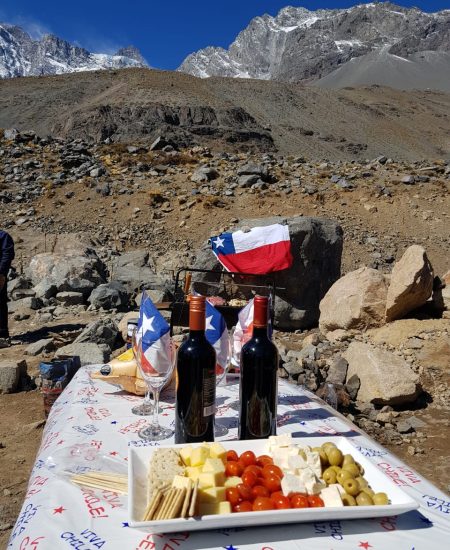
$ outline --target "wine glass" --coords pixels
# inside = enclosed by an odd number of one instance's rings
[[[223,380],[225,379],[229,369],[231,361],[233,347],[232,346],[232,340],[230,337],[229,342],[229,346],[227,359],[225,368],[219,365],[216,365],[216,387],[220,386]],[[216,417],[214,431],[215,437],[221,437],[227,435],[229,432],[228,428],[224,425],[219,423]]]
[[[153,412],[153,406],[150,398],[151,390],[148,384],[146,382],[146,390],[144,400],[140,405],[137,405],[132,408],[132,413],[136,415],[143,416],[150,416]],[[142,340],[137,338],[137,328],[134,328],[132,335],[132,347],[135,360],[142,375],[145,381],[145,376],[142,367]]]
[[[156,441],[166,439],[173,435],[173,430],[164,427],[159,424],[159,399],[161,390],[165,385],[172,375],[176,361],[176,350],[175,345],[171,340],[170,345],[170,361],[155,362],[151,372],[142,371],[144,379],[147,385],[153,393],[154,397],[153,412],[153,416],[152,423],[148,426],[140,430],[138,435],[143,439],[147,441]]]

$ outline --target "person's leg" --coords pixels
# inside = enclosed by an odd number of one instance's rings
[[[8,325],[8,318],[7,295],[7,284],[6,281],[0,293],[0,338],[9,338]]]

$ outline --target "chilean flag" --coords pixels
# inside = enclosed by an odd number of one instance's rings
[[[163,374],[170,370],[173,357],[173,349],[169,332],[171,328],[164,318],[148,296],[144,291],[142,297],[137,328],[136,341],[138,350],[135,349],[143,376],[156,376],[158,373]],[[159,366],[155,370],[155,365]]]
[[[291,246],[288,225],[274,224],[263,227],[256,227],[247,232],[239,231],[231,233],[227,232],[211,239],[211,244],[213,252],[225,269],[231,272],[236,272],[256,274],[265,274],[291,267],[293,260],[291,252]]]

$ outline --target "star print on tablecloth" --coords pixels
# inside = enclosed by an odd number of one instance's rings
[[[118,452],[114,451],[113,451],[109,453],[109,455],[114,456],[118,455]]]
[[[115,421],[111,421],[111,424],[115,424],[113,425],[117,424],[117,421],[113,420]]]
[[[368,542],[360,542],[359,547],[364,548],[366,550],[368,550],[368,548],[372,548],[372,544],[371,546]]]
[[[60,508],[55,508],[53,511],[54,516],[56,514],[60,514],[64,511],[67,510],[62,506],[58,507]]]
[[[124,528],[129,527],[129,523],[127,522],[122,522],[122,528]]]
[[[239,549],[235,547],[232,545],[228,545],[230,546],[222,547],[226,550],[237,550]]]
[[[64,443],[64,440],[60,440],[57,444],[58,445],[60,445]]]

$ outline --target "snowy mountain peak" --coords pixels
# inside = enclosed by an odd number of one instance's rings
[[[417,8],[405,8],[389,2],[375,2],[356,6],[346,9],[323,9],[311,11],[303,7],[285,7],[274,17],[267,14],[253,18],[246,28],[240,32],[228,49],[209,47],[193,53],[186,58],[178,70],[200,77],[221,76],[310,82],[324,77],[354,59],[385,48],[388,53],[402,57],[425,51],[450,51],[450,10],[433,13],[424,12]]]
[[[5,78],[21,76],[33,76],[117,68],[134,67],[148,67],[147,63],[138,50],[131,46],[121,49],[114,55],[92,53],[82,47],[76,46],[52,34],[46,34],[39,40],[34,40],[20,27],[8,24],[0,23],[0,77]]]

